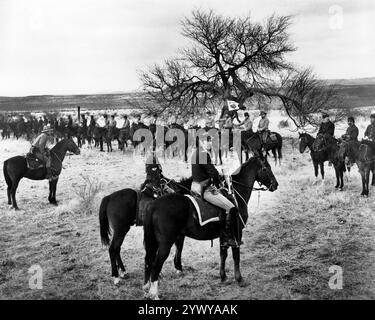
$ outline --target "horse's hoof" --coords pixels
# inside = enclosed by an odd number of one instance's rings
[[[222,284],[224,282],[226,282],[227,278],[227,277],[225,274],[224,276],[220,276]]]
[[[118,285],[120,281],[120,278],[116,277],[113,277],[114,285]]]
[[[160,300],[159,296],[156,294],[156,295],[149,292],[144,294],[145,299],[154,300]]]
[[[145,293],[145,297],[147,296],[151,285],[150,281],[148,282],[142,286],[142,288]]]
[[[120,270],[119,273],[119,277],[122,279],[127,279],[129,277],[127,273],[125,272],[127,271],[124,271]]]

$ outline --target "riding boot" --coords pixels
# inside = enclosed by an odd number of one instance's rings
[[[225,229],[224,227],[223,237],[223,241],[222,245],[225,247],[231,246],[232,247],[238,247],[238,244],[234,237],[233,231],[233,227],[232,223],[233,221],[233,211],[237,209],[233,208],[226,214]]]

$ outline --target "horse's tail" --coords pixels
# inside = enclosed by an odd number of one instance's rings
[[[110,196],[106,196],[102,199],[99,211],[100,234],[102,244],[107,246],[111,243],[109,237],[111,233],[110,230],[108,218],[107,213],[107,206],[110,199]]]
[[[8,161],[7,159],[6,161],[4,161],[3,167],[3,171],[4,177],[6,182],[9,187],[12,185],[12,181],[10,177],[7,169]]]

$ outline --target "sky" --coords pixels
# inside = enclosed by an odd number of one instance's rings
[[[221,14],[231,16],[241,16],[250,15],[254,20],[262,21],[273,13],[294,16],[290,33],[297,50],[289,56],[289,60],[301,67],[311,66],[319,78],[325,79],[375,77],[375,1],[369,0],[169,0],[0,0],[0,96],[18,96],[48,94],[81,94],[123,92],[142,89],[137,72],[176,54],[177,49],[187,44],[181,34],[180,21],[184,16],[189,16],[194,9],[212,9]]]

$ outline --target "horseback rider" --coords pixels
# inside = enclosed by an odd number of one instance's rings
[[[82,127],[83,129],[87,129],[87,120],[84,114],[82,116],[82,122],[81,120]]]
[[[127,116],[128,115],[125,115],[123,116],[124,120],[122,127],[122,129],[129,130],[130,128],[130,122]]]
[[[366,129],[364,136],[365,141],[366,140],[369,140],[375,142],[375,114],[373,114],[370,116],[370,120],[371,122]]]
[[[260,116],[261,118],[259,121],[257,130],[260,135],[262,141],[265,145],[267,143],[267,139],[269,135],[269,120],[267,117],[267,112],[263,110],[260,112]]]
[[[46,172],[46,177],[48,180],[51,176],[51,159],[50,152],[47,146],[51,139],[53,135],[53,130],[50,125],[46,125],[41,132],[41,133],[34,141],[30,150],[30,154],[31,153],[38,159],[44,162],[45,163],[47,174]]]
[[[104,117],[103,115],[105,124],[104,127],[107,129],[109,129],[110,125],[110,120],[108,119],[108,115],[106,114],[104,114]]]
[[[331,122],[331,121],[328,114],[327,113],[323,113],[322,116],[322,122],[321,124],[318,132],[317,135],[319,135],[321,134],[325,136],[329,136],[334,137],[335,126],[333,122]]]
[[[241,122],[239,124],[240,128],[241,128],[245,131],[251,131],[252,133],[253,129],[252,131],[253,124],[251,120],[248,112],[245,112],[244,115],[245,119]]]
[[[111,118],[109,122],[109,127],[112,131],[115,127],[116,129],[117,123],[115,119],[115,116],[113,115],[111,115]]]
[[[154,113],[151,120],[150,119],[150,124],[157,125],[158,117],[159,116],[155,113]]]
[[[145,169],[146,173],[146,178],[140,187],[141,191],[149,194],[155,198],[162,195],[166,193],[172,193],[175,191],[162,182],[162,180],[169,181],[169,179],[165,178],[162,173],[162,168],[158,159],[156,156],[154,149],[146,159]]]
[[[354,117],[349,116],[347,120],[348,123],[348,127],[345,134],[341,137],[346,141],[358,141],[358,137],[359,133],[358,127],[355,124],[355,122]]]
[[[232,221],[235,216],[237,209],[234,204],[223,195],[220,191],[220,177],[219,173],[213,164],[210,156],[210,152],[212,145],[212,140],[207,138],[202,140],[197,137],[197,146],[192,155],[192,183],[191,190],[200,195],[203,199],[212,204],[225,210],[225,227],[222,234],[223,238],[222,245],[226,247],[230,246],[237,247],[238,245],[233,234]],[[207,136],[204,133],[201,137]]]

